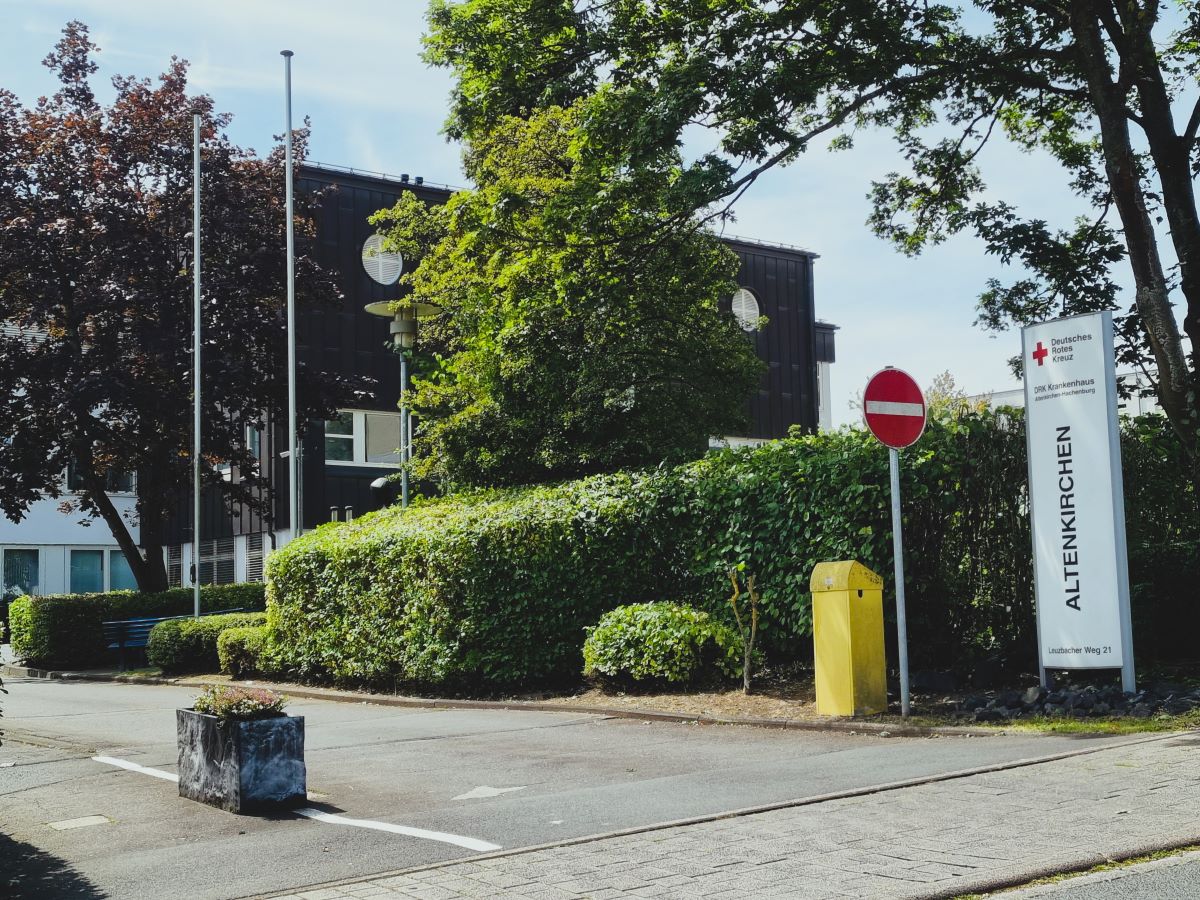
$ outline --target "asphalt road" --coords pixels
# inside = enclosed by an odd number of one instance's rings
[[[1033,900],[1038,897],[1056,900],[1194,900],[1200,896],[1200,851],[1185,854],[1074,878],[1000,895],[1007,900]]]
[[[513,848],[1072,750],[1122,739],[1067,736],[898,738],[737,727],[651,723],[566,713],[490,710],[425,710],[320,701],[296,701],[288,711],[306,718],[308,785],[314,807],[336,815],[457,835]],[[172,782],[97,762],[100,755],[171,773],[175,771],[174,709],[189,705],[195,691],[177,687],[74,683],[13,679],[4,703],[5,742],[0,755],[0,893],[13,898],[232,898],[464,857],[474,852],[440,841],[283,814],[268,817],[238,816],[179,798]]]

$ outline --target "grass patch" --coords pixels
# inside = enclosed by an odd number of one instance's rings
[[[1042,717],[1016,720],[1002,726],[1005,731],[1075,734],[1083,733],[1126,734],[1175,731],[1200,728],[1200,711],[1194,710],[1180,715],[1159,714],[1144,719],[1131,717],[1086,719],[1065,719]]]

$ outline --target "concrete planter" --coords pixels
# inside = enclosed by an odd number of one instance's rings
[[[271,718],[223,723],[217,717],[187,709],[177,709],[179,796],[219,807],[235,813],[251,812],[301,804],[306,801],[306,770],[304,760],[304,718],[283,715]]]

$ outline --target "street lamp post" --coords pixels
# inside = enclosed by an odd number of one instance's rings
[[[291,69],[292,50],[282,50],[285,64],[285,180],[287,283],[286,327],[287,347],[288,423],[288,474],[290,540],[299,537],[303,524],[300,494],[299,455],[297,399],[297,384],[295,288],[294,211],[294,184]]]
[[[401,370],[401,394],[400,399],[401,421],[400,453],[401,459],[401,507],[406,508],[408,504],[408,463],[411,458],[411,441],[407,395],[408,385],[407,359],[408,353],[415,344],[419,325],[419,319],[434,316],[442,309],[434,304],[416,303],[396,308],[395,301],[382,301],[368,304],[363,308],[370,314],[389,319],[393,345],[399,350]]]

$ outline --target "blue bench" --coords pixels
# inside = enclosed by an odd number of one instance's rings
[[[117,650],[119,654],[120,668],[123,672],[126,668],[125,659],[125,651],[147,648],[149,635],[154,626],[164,621],[188,619],[194,617],[189,615],[177,616],[128,619],[102,622],[104,638],[108,650]],[[245,612],[243,608],[205,612],[202,616]]]

